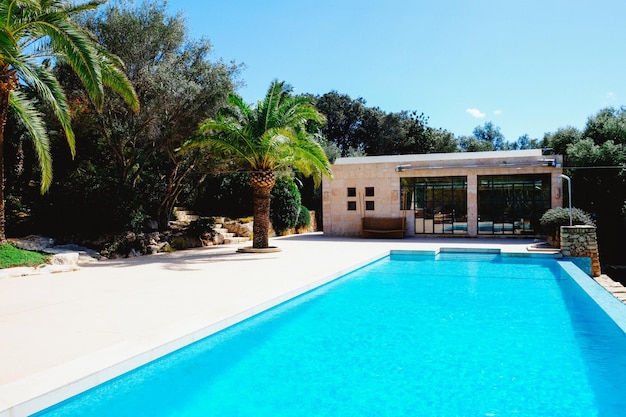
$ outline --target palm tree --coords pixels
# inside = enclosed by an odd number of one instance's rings
[[[230,106],[222,110],[217,118],[204,121],[200,126],[200,131],[204,136],[187,144],[187,146],[207,146],[220,155],[229,158],[235,167],[249,173],[251,186],[253,190],[253,248],[259,249],[268,248],[268,241],[270,218],[270,193],[276,182],[276,171],[286,168],[295,170],[306,176],[314,176],[316,186],[320,183],[322,174],[331,177],[330,164],[322,148],[311,133],[307,132],[306,127],[308,122],[325,123],[325,117],[315,109],[312,98],[291,95],[291,89],[282,82],[274,81],[269,88],[264,100],[258,102],[256,107],[249,106],[237,94],[230,94],[228,100]]]
[[[45,192],[52,183],[52,165],[48,136],[42,115],[37,108],[38,102],[50,109],[64,131],[72,156],[75,154],[74,134],[72,130],[69,106],[61,87],[52,70],[52,64],[61,60],[68,63],[79,77],[96,108],[101,110],[104,99],[104,86],[108,87],[120,95],[136,112],[139,108],[139,102],[132,86],[123,71],[123,65],[119,58],[107,51],[97,43],[94,36],[72,19],[83,12],[97,8],[103,1],[92,1],[79,5],[61,0],[0,0],[0,243],[5,242],[4,167],[3,147],[6,121],[9,110],[13,111],[29,133],[34,144],[41,170],[41,192]],[[27,95],[20,89],[27,86],[35,95]]]

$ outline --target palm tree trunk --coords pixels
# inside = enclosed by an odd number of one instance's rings
[[[275,184],[276,180],[274,173],[269,169],[267,170],[256,171],[250,173],[250,183],[253,190],[253,248],[258,249],[264,249],[269,247],[270,206],[271,196],[271,191]]]
[[[269,247],[269,236],[270,214],[270,193],[271,189],[266,187],[262,188],[253,188],[253,248],[260,249],[264,249]]]
[[[4,136],[6,123],[8,114],[9,98],[11,91],[17,88],[17,77],[14,71],[7,71],[6,69],[0,73],[0,244],[6,243],[5,222],[5,199],[4,192],[5,188],[4,161]]]

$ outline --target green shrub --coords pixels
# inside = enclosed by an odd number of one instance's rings
[[[568,226],[570,222],[569,209],[560,207],[547,210],[540,219],[540,223],[546,233],[550,236],[557,236],[561,226]],[[572,224],[575,225],[596,225],[595,224],[589,213],[577,208],[572,208]]]
[[[278,179],[271,193],[271,198],[270,217],[273,227],[277,234],[282,234],[289,229],[296,226],[301,204],[301,195],[293,179],[288,177]]]
[[[202,236],[208,234],[212,238],[215,234],[214,230],[215,224],[215,219],[212,217],[201,217],[196,220],[191,221],[189,225],[189,230],[193,236]]]
[[[298,228],[306,228],[310,226],[311,222],[311,217],[310,212],[305,206],[301,205],[300,210],[295,227]]]
[[[189,246],[187,240],[183,237],[176,237],[170,242],[170,246],[172,250],[184,250],[189,248]]]

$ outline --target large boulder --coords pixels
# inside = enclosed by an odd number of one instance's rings
[[[53,247],[55,243],[55,239],[38,235],[30,235],[25,237],[19,238],[9,239],[10,243],[19,249],[31,251],[44,252],[44,248],[45,249]]]

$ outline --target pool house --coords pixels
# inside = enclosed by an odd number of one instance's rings
[[[562,156],[536,149],[530,150],[434,154],[353,157],[337,159],[332,167],[334,178],[323,181],[323,229],[326,236],[399,237],[408,236],[444,236],[448,235],[472,237],[501,236],[532,236],[539,233],[539,220],[545,210],[563,205]]]

